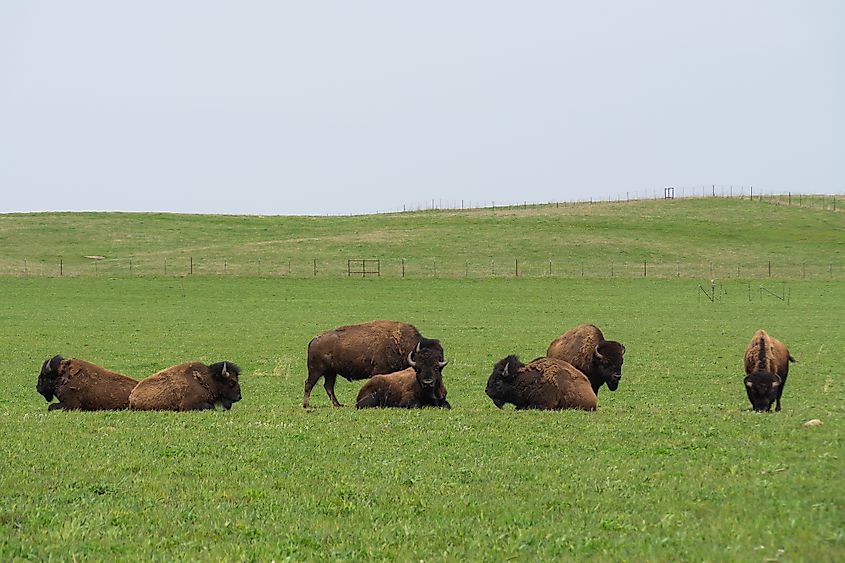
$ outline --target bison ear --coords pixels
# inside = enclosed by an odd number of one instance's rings
[[[59,373],[59,369],[64,358],[60,355],[56,355],[45,363],[44,367],[50,372],[50,377],[57,377]]]
[[[749,380],[745,380],[745,383],[746,387],[751,388],[753,387],[753,383]]]

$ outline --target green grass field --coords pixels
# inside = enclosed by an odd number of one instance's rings
[[[845,340],[845,216],[839,210],[742,200],[704,199],[351,217],[223,217],[135,214],[56,214],[0,215],[0,426],[0,560],[305,560],[309,559],[506,560],[562,559],[631,560],[839,561],[845,558],[845,383],[839,350]],[[320,383],[313,393],[311,411],[301,409],[307,342],[324,329],[379,318],[413,321],[424,335],[441,339],[450,362],[444,371],[452,411],[423,411],[332,409]],[[34,387],[41,362],[55,354],[82,358],[137,378],[179,362],[232,360],[241,365],[243,400],[227,412],[51,412]],[[483,391],[494,362],[513,352],[526,361],[543,354],[550,340],[579,322],[593,322],[628,349],[619,391],[600,390],[598,412],[498,411]],[[742,385],[744,349],[757,327],[786,342],[795,357],[779,414],[752,414]],[[391,265],[381,279],[346,279],[346,258],[379,256]],[[362,382],[336,384],[340,401],[351,404]],[[526,269],[518,279],[508,270],[486,271],[519,258]],[[714,303],[698,289],[712,277],[719,279]],[[184,259],[195,257],[195,276],[185,276]],[[314,280],[309,269],[314,258],[325,266]],[[67,270],[62,278],[52,269],[59,256]],[[398,276],[399,258],[407,259],[408,277]],[[173,267],[166,276],[156,270],[166,257]],[[813,417],[825,422],[822,427],[803,427]],[[647,278],[638,271],[644,259],[650,264]],[[775,263],[771,279],[762,261]],[[554,258],[553,276],[542,270]],[[106,256],[95,265],[86,255]],[[437,256],[438,278],[429,267]]]
[[[845,555],[845,485],[843,433],[845,387],[838,350],[842,343],[845,284],[838,282],[792,282],[789,306],[770,296],[748,298],[746,284],[732,284],[715,304],[699,296],[694,281],[509,279],[473,280],[313,280],[232,278],[98,279],[2,278],[0,357],[7,371],[0,381],[0,417],[4,429],[0,462],[0,560],[15,559],[399,559],[404,560],[582,558],[629,560],[841,560]],[[451,363],[444,371],[452,411],[332,410],[320,386],[315,389],[310,413],[301,408],[307,341],[321,329],[376,318],[413,320],[425,335],[441,338]],[[136,377],[185,360],[231,360],[241,364],[243,399],[228,412],[166,413],[136,412],[49,412],[34,388],[41,361],[56,353],[83,358]],[[623,381],[618,392],[600,391],[598,412],[520,412],[496,409],[483,392],[493,362],[512,352],[527,360],[542,354],[550,339],[582,320],[594,322],[627,347]],[[742,386],[742,353],[754,330],[760,326],[788,344],[795,358],[779,415],[750,413]],[[340,400],[351,403],[360,384],[338,381]],[[812,417],[825,421],[821,428],[802,427]]]
[[[817,206],[800,206],[736,199],[713,198],[684,200],[554,205],[456,211],[434,211],[350,217],[262,217],[108,213],[53,213],[0,216],[0,275],[113,277],[202,275],[306,278],[315,276],[333,278],[346,276],[348,259],[378,258],[385,277],[446,278],[532,277],[589,278],[643,277],[676,278],[845,280],[845,217],[841,202],[834,212],[827,198]]]

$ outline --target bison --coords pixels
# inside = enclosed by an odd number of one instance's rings
[[[426,406],[451,408],[446,399],[447,392],[442,379],[442,369],[449,363],[443,359],[443,350],[438,340],[422,338],[406,360],[410,367],[404,370],[388,374],[375,375],[363,386],[358,395],[356,403],[356,408],[382,407],[421,408]]]
[[[377,320],[357,325],[343,326],[321,333],[309,342],[307,359],[308,375],[305,383],[303,407],[308,408],[312,389],[321,377],[325,378],[324,387],[334,407],[342,406],[336,397],[334,390],[337,374],[350,381],[370,378],[375,375],[393,373],[409,367],[407,358],[423,338],[413,325],[394,321]]]
[[[790,362],[796,361],[790,354],[786,346],[760,329],[754,335],[745,352],[744,363],[746,376],[744,382],[748,398],[754,411],[771,411],[772,403],[776,402],[776,412],[781,411],[781,397],[787,378]]]
[[[230,362],[226,361],[208,365],[199,362],[185,363],[164,369],[142,380],[129,396],[129,407],[138,410],[172,410],[179,411],[213,409],[218,402],[227,410],[230,409],[233,403],[241,400],[241,392],[239,384],[240,367]]]
[[[593,324],[582,324],[568,331],[551,342],[546,354],[547,357],[559,359],[569,363],[587,376],[592,386],[593,392],[597,394],[601,386],[606,383],[609,391],[615,391],[618,387],[622,375],[621,370],[624,359],[625,347],[619,342],[605,340],[601,330]]]
[[[513,403],[518,410],[527,409],[580,409],[592,411],[596,409],[597,397],[588,378],[583,373],[567,362],[552,358],[538,358],[526,365],[521,362],[517,356],[510,355],[496,363],[487,383],[486,393],[497,407],[501,409],[506,403]]]
[[[49,404],[48,411],[59,409],[100,410],[129,409],[129,395],[138,382],[133,379],[88,362],[73,358],[65,360],[61,355],[57,355],[44,362],[35,388],[49,403],[55,395],[59,402]]]

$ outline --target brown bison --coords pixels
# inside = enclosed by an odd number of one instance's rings
[[[770,411],[772,403],[776,402],[776,412],[781,411],[781,397],[787,378],[789,367],[789,362],[796,362],[785,345],[776,339],[768,335],[764,330],[760,329],[754,335],[746,350],[744,360],[746,376],[744,380],[748,397],[754,411]]]
[[[100,410],[129,409],[129,395],[138,382],[133,379],[88,362],[74,358],[65,360],[62,356],[58,355],[44,362],[36,386],[37,391],[50,403],[55,395],[59,402],[48,405],[48,411],[59,409]]]
[[[449,363],[443,359],[443,350],[438,340],[423,338],[417,345],[416,349],[408,355],[407,361],[410,367],[404,370],[388,374],[376,375],[366,382],[358,394],[356,408],[382,407],[421,408],[426,406],[451,408],[446,399],[447,392],[442,379],[442,369]]]
[[[552,358],[539,358],[526,365],[512,354],[496,363],[487,383],[486,393],[498,408],[502,408],[506,403],[513,403],[518,410],[525,409],[572,409],[595,410],[597,405],[597,397],[588,379],[583,373],[567,362]]]
[[[593,391],[597,394],[601,386],[606,383],[609,390],[613,392],[617,389],[622,376],[621,370],[624,359],[625,347],[619,342],[605,340],[601,330],[593,324],[582,324],[568,331],[554,340],[550,345],[546,353],[547,357],[560,359],[569,363],[586,375],[590,381]]]
[[[324,387],[334,407],[342,406],[335,396],[334,388],[337,374],[350,381],[370,378],[375,375],[393,373],[409,367],[408,357],[422,339],[418,330],[412,325],[395,321],[377,320],[366,323],[341,327],[321,333],[309,342],[307,359],[308,375],[305,384],[303,407],[308,408],[312,389],[321,377],[325,378]]]
[[[239,383],[240,368],[233,363],[225,361],[209,365],[198,362],[181,364],[164,369],[142,380],[129,396],[129,407],[138,410],[172,410],[179,411],[213,409],[218,402],[228,411],[233,403],[242,399]]]

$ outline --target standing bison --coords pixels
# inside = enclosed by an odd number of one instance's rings
[[[305,384],[303,407],[308,408],[312,389],[321,377],[325,378],[324,387],[334,407],[342,406],[335,396],[334,388],[337,374],[350,381],[366,379],[379,374],[389,374],[409,367],[408,357],[422,339],[418,330],[412,325],[395,321],[377,320],[366,323],[341,327],[323,332],[309,342],[307,359],[308,375]]]
[[[438,340],[422,338],[413,352],[409,353],[407,360],[410,367],[404,370],[393,373],[373,376],[360,390],[356,403],[356,408],[382,407],[421,408],[426,406],[451,408],[446,399],[447,392],[442,379],[442,369],[449,363],[443,359],[443,350]]]
[[[518,410],[525,409],[580,409],[592,411],[596,409],[597,399],[589,380],[584,374],[567,362],[551,358],[538,358],[525,366],[516,356],[510,355],[496,363],[487,383],[486,393],[498,408],[502,408],[506,403],[513,403]]]
[[[618,387],[622,375],[621,370],[624,359],[625,347],[619,342],[605,340],[601,330],[593,324],[582,324],[568,331],[554,340],[550,345],[545,356],[568,362],[587,376],[592,386],[593,391],[597,394],[601,386],[606,383],[609,391],[615,391]]]
[[[93,410],[112,410],[129,408],[129,396],[138,382],[133,379],[88,362],[74,358],[65,360],[62,356],[58,355],[44,362],[36,386],[37,391],[50,403],[55,395],[59,402],[49,404],[48,410],[64,409]]]
[[[129,396],[130,408],[138,410],[170,410],[179,411],[213,409],[218,402],[228,411],[233,403],[241,400],[239,381],[240,368],[233,363],[225,361],[209,365],[198,362],[187,363],[169,367],[150,376],[141,381]]]
[[[754,411],[770,411],[772,404],[776,402],[776,412],[781,411],[781,397],[787,378],[789,367],[789,362],[796,362],[785,345],[776,339],[768,335],[765,330],[759,329],[754,335],[745,352],[744,363],[746,375],[744,379],[747,395]]]

